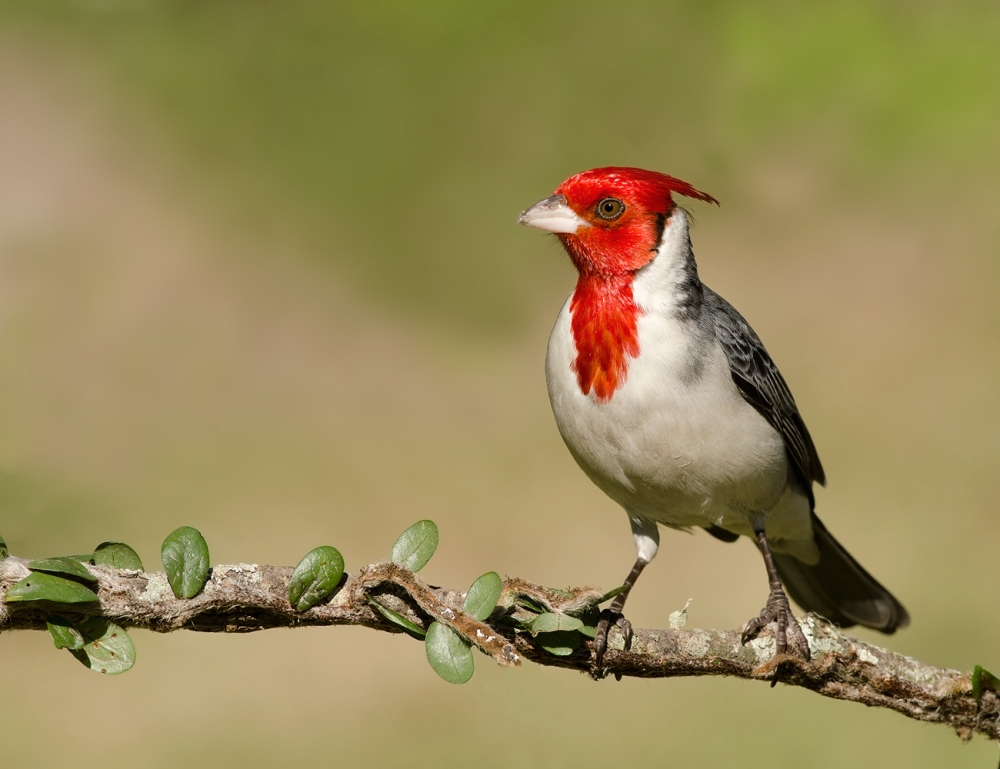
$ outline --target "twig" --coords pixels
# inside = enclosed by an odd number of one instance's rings
[[[569,656],[553,656],[513,622],[524,598],[555,611],[574,611],[600,594],[591,588],[557,592],[519,579],[506,579],[499,605],[487,622],[481,623],[461,611],[464,593],[429,586],[411,572],[391,563],[365,566],[357,575],[347,575],[328,601],[299,614],[286,599],[292,568],[243,564],[215,566],[202,593],[190,600],[175,598],[163,574],[89,567],[98,578],[98,603],[70,605],[38,602],[0,603],[0,630],[45,630],[47,613],[54,611],[71,620],[100,615],[126,628],[142,628],[154,631],[249,632],[271,628],[328,625],[359,625],[386,632],[403,632],[371,606],[371,597],[425,630],[434,620],[449,625],[501,665],[518,665],[522,657],[542,665],[576,669],[600,678],[608,674],[648,678],[718,675],[769,681],[810,689],[824,696],[887,708],[918,720],[951,725],[964,740],[976,733],[1000,740],[1000,695],[988,688],[975,700],[970,675],[935,667],[847,636],[815,614],[799,619],[813,657],[809,663],[793,657],[774,659],[774,636],[764,635],[744,646],[738,630],[636,630],[628,650],[619,632],[613,632],[602,670],[595,671],[589,642]],[[0,595],[29,572],[21,559],[9,558],[0,563]]]

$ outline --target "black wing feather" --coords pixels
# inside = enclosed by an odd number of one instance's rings
[[[788,386],[757,335],[736,309],[712,290],[704,287],[704,303],[714,324],[714,332],[727,357],[732,377],[742,395],[768,422],[783,438],[793,466],[800,476],[812,504],[811,481],[825,485],[825,474],[810,435],[799,413]]]
[[[867,572],[832,536],[813,511],[811,518],[813,534],[819,553],[817,563],[807,564],[788,554],[774,553],[778,573],[793,599],[808,611],[818,612],[845,628],[857,624],[889,633],[907,626],[911,618],[902,604]],[[825,483],[825,475],[814,445],[786,383],[755,333],[741,315],[721,297],[705,287],[704,300],[715,336],[725,351],[733,380],[743,396],[783,438],[790,461],[813,505],[812,482]],[[719,534],[712,526],[708,532],[719,538]]]

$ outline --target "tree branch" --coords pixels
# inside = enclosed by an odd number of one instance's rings
[[[287,597],[291,568],[242,564],[215,566],[202,592],[191,600],[176,599],[163,574],[87,566],[98,578],[98,602],[86,604],[0,603],[0,630],[45,630],[47,613],[55,611],[71,621],[99,615],[126,628],[142,628],[154,631],[250,632],[269,628],[329,625],[358,625],[389,632],[403,632],[372,606],[374,600],[424,629],[434,620],[450,626],[501,665],[517,666],[523,658],[544,665],[575,669],[599,678],[608,674],[649,678],[704,675],[725,675],[803,687],[828,697],[892,709],[913,719],[951,725],[964,740],[976,733],[1000,740],[1000,695],[985,686],[978,701],[973,697],[971,675],[932,666],[847,636],[815,614],[799,619],[810,646],[812,662],[790,657],[774,660],[774,636],[765,635],[743,646],[738,630],[636,630],[628,650],[619,632],[612,634],[602,670],[593,670],[593,654],[588,642],[568,656],[555,656],[544,650],[523,626],[525,600],[548,610],[570,612],[595,601],[600,592],[586,588],[558,592],[517,579],[506,579],[500,601],[487,623],[479,622],[462,612],[464,593],[429,586],[409,571],[389,562],[366,566],[357,575],[346,575],[331,599],[301,614],[292,608]],[[0,563],[0,594],[29,573],[24,560],[10,557]]]

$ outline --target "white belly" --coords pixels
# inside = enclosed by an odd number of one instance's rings
[[[811,539],[808,501],[789,487],[789,466],[782,438],[740,394],[732,379],[724,352],[714,337],[697,344],[702,353],[700,370],[692,370],[691,334],[682,320],[653,312],[639,317],[639,356],[630,361],[626,379],[606,404],[582,393],[572,366],[576,356],[567,301],[561,312],[549,340],[546,364],[548,390],[557,425],[573,456],[591,479],[631,514],[673,527],[716,525],[751,537],[753,522],[772,518],[767,525],[769,538]]]

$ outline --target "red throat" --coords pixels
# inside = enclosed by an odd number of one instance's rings
[[[592,393],[598,401],[604,403],[610,401],[614,393],[625,381],[630,360],[639,354],[637,322],[641,312],[634,302],[630,274],[599,276],[585,273],[580,275],[570,306],[572,331],[577,353],[573,366],[580,388],[584,395]]]

